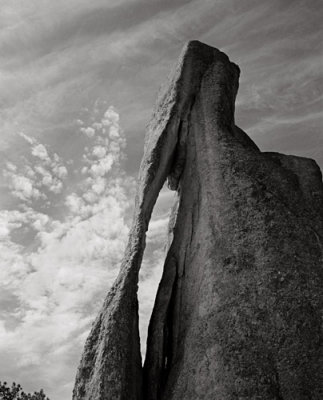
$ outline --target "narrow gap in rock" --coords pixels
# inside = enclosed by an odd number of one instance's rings
[[[142,360],[145,359],[147,335],[149,322],[153,308],[158,287],[162,275],[164,262],[166,256],[167,230],[171,208],[174,201],[175,192],[168,189],[166,183],[160,192],[153,211],[152,217],[150,221],[146,239],[146,247],[143,258],[142,264],[139,275],[139,287],[138,291],[139,311],[139,328],[141,347]]]

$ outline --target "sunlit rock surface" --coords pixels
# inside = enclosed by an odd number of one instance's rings
[[[133,226],[119,276],[108,296],[87,340],[76,379],[73,400],[112,400],[229,400],[234,399],[287,400],[323,399],[323,334],[322,330],[323,288],[322,244],[323,232],[323,189],[321,172],[313,160],[276,153],[262,153],[246,134],[234,124],[234,103],[238,86],[239,68],[218,50],[193,40],[186,45],[177,65],[160,95],[147,133],[144,158],[141,165]],[[156,198],[166,178],[170,187],[178,193],[170,221],[168,253],[149,328],[146,360],[142,369],[139,343],[137,294],[138,274],[145,245],[145,235]]]

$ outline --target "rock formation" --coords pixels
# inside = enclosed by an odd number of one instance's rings
[[[323,339],[322,322],[323,300],[323,267],[322,252],[323,230],[323,189],[321,172],[313,160],[276,153],[262,153],[246,134],[234,124],[234,104],[238,87],[239,69],[224,53],[194,40],[187,44],[169,81],[160,94],[147,134],[144,157],[141,165],[133,226],[119,276],[108,295],[88,337],[76,379],[73,400],[231,400],[235,399],[274,400],[318,400],[323,398]],[[145,235],[155,201],[167,177],[170,188],[177,191],[177,200],[170,219],[168,251],[149,328],[146,359],[142,369],[139,343],[137,290],[139,270],[145,245]]]

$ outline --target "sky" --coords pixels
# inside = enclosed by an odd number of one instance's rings
[[[318,0],[38,0],[0,0],[0,324],[0,380],[20,382],[26,391],[44,389],[51,400],[70,400],[76,371],[86,336],[107,292],[117,275],[127,239],[133,208],[136,180],[143,151],[144,135],[160,85],[164,82],[186,41],[197,39],[222,50],[241,68],[240,87],[236,105],[236,123],[245,130],[263,151],[277,151],[314,158],[323,167],[322,99],[323,95],[323,36],[322,32],[323,2]],[[160,194],[149,229],[146,250],[139,282],[140,330],[143,354],[145,350],[146,331],[154,297],[162,269],[166,228],[173,194],[165,188]]]

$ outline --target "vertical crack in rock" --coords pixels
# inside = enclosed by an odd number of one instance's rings
[[[234,122],[234,107],[240,69],[218,50],[196,41],[186,44],[178,63],[160,94],[146,136],[144,157],[141,165],[133,224],[119,275],[108,295],[88,337],[77,375],[73,396],[73,400],[216,400],[250,399],[275,400],[323,399],[323,339],[322,326],[323,296],[322,240],[323,236],[323,189],[321,172],[313,160],[274,153],[262,153],[252,141]],[[149,327],[146,358],[143,370],[141,366],[137,294],[138,274],[145,245],[145,236],[155,201],[166,178],[171,189],[177,190],[177,200],[170,219],[168,251]]]

